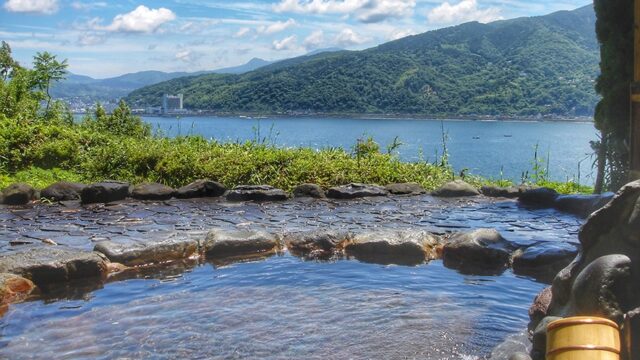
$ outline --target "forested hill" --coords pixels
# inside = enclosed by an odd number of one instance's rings
[[[367,50],[326,53],[283,61],[242,75],[206,75],[175,79],[131,92],[127,100],[135,105],[159,105],[163,93],[184,93],[187,108],[226,112],[260,112],[267,113],[292,112],[416,114],[435,115],[546,115],[563,116],[592,115],[597,99],[593,84],[598,73],[599,51],[594,31],[595,19],[594,8],[590,5],[573,11],[563,11],[540,17],[522,18],[483,24],[473,22],[399,39]]]

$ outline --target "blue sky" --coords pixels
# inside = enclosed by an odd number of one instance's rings
[[[69,70],[75,73],[101,78],[142,70],[187,71],[209,70],[242,64],[255,57],[272,60],[298,56],[319,48],[336,47],[347,49],[362,49],[405,36],[474,20],[482,22],[525,16],[543,15],[558,10],[570,10],[587,4],[586,0],[447,0],[219,0],[128,0],[110,1],[74,0],[0,0],[0,38],[11,45],[15,58],[28,67],[36,51],[48,51],[69,62]]]

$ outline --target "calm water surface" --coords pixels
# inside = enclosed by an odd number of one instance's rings
[[[373,265],[345,260],[332,263],[306,262],[285,254],[259,262],[243,263],[217,268],[207,264],[156,279],[136,279],[108,284],[102,289],[69,299],[52,302],[37,301],[15,305],[0,321],[0,358],[21,359],[142,359],[196,359],[200,358],[275,359],[305,358],[312,359],[475,359],[487,356],[493,347],[509,335],[526,327],[528,307],[532,298],[544,285],[509,273],[494,277],[463,275],[443,267],[441,260],[415,267]]]
[[[406,161],[433,160],[442,155],[442,127],[447,136],[447,145],[451,163],[457,171],[467,168],[472,173],[497,179],[501,177],[518,181],[524,171],[531,171],[534,155],[534,147],[538,144],[540,156],[546,159],[549,154],[549,174],[554,180],[580,179],[581,183],[590,184],[594,182],[591,169],[593,161],[589,141],[596,140],[596,131],[592,123],[556,122],[472,121],[446,120],[442,122],[430,120],[320,118],[270,118],[256,119],[233,117],[192,117],[178,118],[144,117],[145,120],[168,136],[195,134],[224,141],[242,141],[266,138],[279,146],[320,148],[333,147],[352,148],[357,139],[371,136],[382,145],[383,151],[397,136],[403,144],[397,152],[401,159]]]

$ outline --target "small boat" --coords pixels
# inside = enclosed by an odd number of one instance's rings
[[[472,139],[476,140],[481,138],[478,136],[474,136],[473,135]]]
[[[510,134],[505,134],[504,137],[512,137],[512,135]]]

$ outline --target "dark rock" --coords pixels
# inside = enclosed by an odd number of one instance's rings
[[[25,298],[34,290],[35,286],[30,280],[14,274],[4,273],[0,273],[0,307],[5,305],[23,300]]]
[[[499,187],[497,186],[481,186],[480,192],[484,195],[488,197],[518,198],[520,194],[528,189],[528,187],[522,186]]]
[[[199,243],[197,239],[194,239],[188,236],[156,240],[151,240],[143,242],[135,241],[106,241],[100,242],[95,246],[94,250],[103,254],[112,262],[119,263],[129,266],[156,264],[179,260],[183,260],[198,254]]]
[[[320,198],[325,198],[326,196],[323,190],[319,185],[315,184],[301,184],[296,187],[293,191],[293,196],[297,198],[303,197]]]
[[[76,200],[80,199],[80,195],[82,191],[86,186],[85,184],[62,181],[63,182],[57,182],[49,186],[41,191],[41,197],[49,200],[58,202]]]
[[[556,198],[554,206],[558,210],[574,214],[582,217],[586,217],[603,206],[613,198],[613,193],[604,193],[606,194],[582,195],[561,195]]]
[[[432,196],[443,197],[461,197],[476,196],[481,194],[476,188],[469,184],[461,180],[456,180],[445,184],[438,189],[432,192]]]
[[[351,184],[340,186],[330,188],[327,193],[327,197],[337,199],[352,199],[365,197],[386,196],[388,195],[387,191],[384,188],[377,185],[371,185],[356,183],[351,183]]]
[[[563,318],[556,316],[547,316],[540,321],[538,325],[533,332],[532,339],[532,346],[531,355],[532,359],[537,360],[545,360],[546,356],[546,344],[547,328],[548,324],[554,321]]]
[[[346,255],[352,256],[361,261],[385,264],[416,265],[423,263],[426,261],[439,258],[440,246],[439,237],[423,231],[401,230],[402,231],[388,230],[379,230],[379,231],[363,233],[355,235],[345,246]]]
[[[27,278],[34,282],[37,286],[41,287],[56,283],[66,282],[73,280],[96,277],[104,277],[107,273],[107,262],[99,253],[67,249],[56,247],[48,247],[44,248],[32,248],[23,252],[13,253],[8,255],[0,256],[0,273],[12,273]]]
[[[288,194],[282,190],[268,185],[241,185],[228,192],[227,196],[227,200],[232,201],[280,201],[288,199]]]
[[[554,190],[546,187],[537,188],[528,190],[520,194],[519,200],[521,204],[532,206],[541,207],[545,207],[549,208],[554,206],[556,198],[560,195]]]
[[[23,183],[18,183],[7,186],[2,192],[3,203],[9,205],[23,205],[28,203],[38,198],[38,194],[36,190],[31,186],[27,184]]]
[[[640,356],[640,307],[628,312],[625,316],[625,322],[623,328],[623,347],[622,345],[623,353],[622,359],[637,360]],[[632,357],[633,353],[637,356]]]
[[[83,204],[98,203],[106,203],[123,200],[129,195],[129,190],[130,186],[127,182],[108,181],[96,183],[86,186],[81,192],[81,200]]]
[[[529,309],[528,313],[530,319],[529,328],[532,332],[543,318],[547,316],[548,309],[552,299],[552,294],[551,287],[546,287],[536,296],[533,303]]]
[[[140,200],[165,200],[169,199],[174,196],[175,190],[168,186],[162,184],[154,183],[143,183],[135,186],[131,191],[131,197]]]
[[[277,250],[278,246],[277,236],[262,231],[240,230],[233,230],[215,229],[208,233],[203,244],[204,251],[207,257],[212,259],[262,256],[274,254]]]
[[[390,193],[396,195],[412,195],[425,194],[426,191],[420,184],[411,182],[412,183],[399,183],[389,184],[384,188]]]
[[[224,195],[227,189],[221,184],[217,182],[210,180],[205,179],[201,179],[193,182],[178,189],[174,195],[178,198],[189,198],[212,197],[219,197]]]
[[[287,248],[293,255],[300,256],[311,259],[329,259],[340,253],[344,244],[350,237],[347,232],[342,232],[317,230],[317,231],[294,233],[289,233],[284,236],[283,240]]]
[[[557,273],[568,265],[574,259],[578,252],[577,246],[564,242],[548,241],[550,242],[540,242],[521,251],[516,252],[512,260],[514,273],[524,275],[532,276],[540,281],[547,282],[551,282]]]
[[[471,232],[454,234],[449,241],[445,243],[443,250],[443,258],[445,266],[466,272],[475,273],[498,273],[504,270],[509,264],[511,254],[515,247],[501,236],[499,232],[493,229],[479,229]]]

